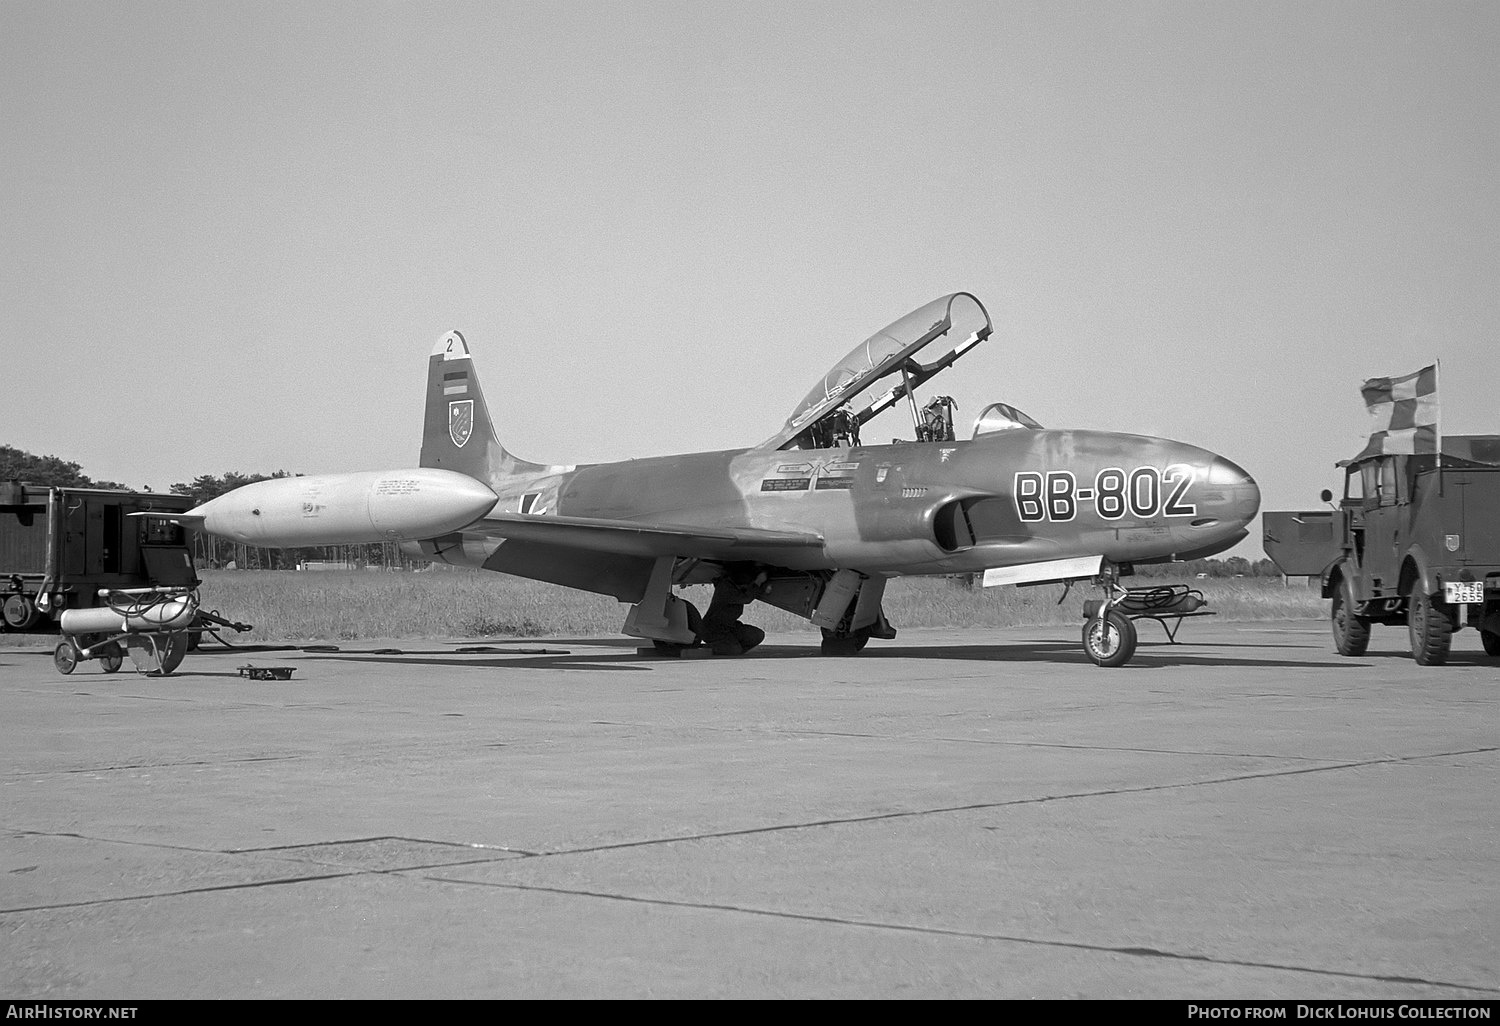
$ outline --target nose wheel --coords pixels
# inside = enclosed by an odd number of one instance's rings
[[[1095,582],[1106,593],[1098,608],[1083,624],[1082,642],[1086,654],[1091,661],[1101,667],[1117,667],[1125,665],[1133,656],[1136,649],[1138,637],[1136,627],[1131,619],[1115,607],[1130,593],[1118,583],[1118,568],[1106,562]]]
[[[1082,635],[1084,649],[1091,661],[1102,667],[1117,667],[1126,664],[1134,654],[1137,643],[1137,633],[1134,623],[1127,617],[1115,610],[1109,609],[1100,616],[1093,617],[1085,622]]]

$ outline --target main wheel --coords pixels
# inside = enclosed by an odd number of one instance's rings
[[[758,627],[740,622],[736,626],[736,635],[743,652],[748,652],[762,643],[765,637],[765,631]]]
[[[54,663],[56,667],[62,674],[67,675],[71,674],[77,666],[78,661],[77,652],[73,645],[70,641],[63,641],[57,645],[54,651]]]
[[[1425,666],[1439,666],[1444,664],[1450,651],[1453,625],[1446,613],[1435,605],[1431,597],[1424,592],[1421,583],[1414,583],[1409,596],[1408,613],[1409,635],[1412,655],[1417,664]]]
[[[124,653],[118,644],[112,641],[101,646],[97,656],[105,673],[117,673],[123,665]]]
[[[684,650],[700,644],[697,639],[702,627],[702,616],[691,602],[684,601],[687,626],[695,635],[695,640],[690,643],[682,643],[653,639],[652,643],[655,650],[661,654],[674,656],[679,655]]]
[[[847,635],[839,635],[826,628],[822,629],[821,653],[826,656],[844,657],[856,655],[866,646],[870,636],[870,628],[865,626]]]
[[[1336,651],[1341,655],[1358,657],[1365,654],[1370,640],[1370,622],[1354,615],[1353,588],[1351,580],[1346,577],[1341,579],[1332,597],[1331,612],[1331,628]]]
[[[1485,653],[1491,656],[1500,656],[1500,633],[1485,631],[1481,631],[1481,640]]]
[[[1103,620],[1096,616],[1085,622],[1082,634],[1084,649],[1091,661],[1102,667],[1116,667],[1124,665],[1133,656],[1137,642],[1137,632],[1132,621],[1122,613],[1111,609]]]

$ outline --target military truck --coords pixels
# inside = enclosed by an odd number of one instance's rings
[[[1265,512],[1263,519],[1265,553],[1286,575],[1319,577],[1323,596],[1331,600],[1331,629],[1336,650],[1347,657],[1365,654],[1373,625],[1407,625],[1413,659],[1422,666],[1442,665],[1448,658],[1453,634],[1469,626],[1479,631],[1485,653],[1500,657],[1500,434],[1443,437],[1440,455],[1365,454],[1337,465],[1346,469],[1343,496],[1336,508],[1295,512]],[[1331,505],[1333,494],[1325,489],[1321,500]]]

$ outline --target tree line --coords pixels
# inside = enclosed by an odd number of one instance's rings
[[[127,487],[117,482],[109,481],[95,481],[85,474],[78,463],[64,460],[54,455],[39,456],[5,445],[0,445],[0,481],[25,481],[40,486],[117,489]]]

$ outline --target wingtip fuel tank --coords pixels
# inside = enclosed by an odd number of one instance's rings
[[[285,547],[423,540],[455,531],[490,513],[498,496],[485,484],[458,472],[429,468],[280,478],[252,483],[218,497],[182,515],[184,520],[197,519],[208,533],[242,543],[270,547]]]

